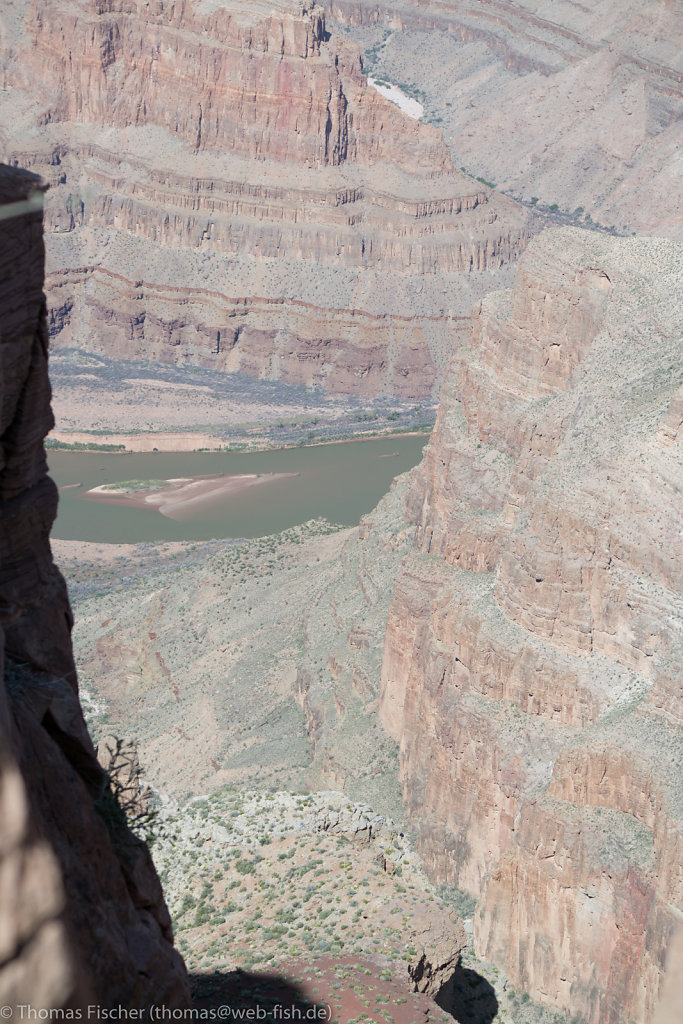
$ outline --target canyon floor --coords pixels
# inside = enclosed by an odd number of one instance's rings
[[[414,1024],[418,1021],[517,1024],[556,1020],[513,990],[494,965],[480,963],[471,953],[453,900],[458,895],[428,882],[409,839],[393,822],[335,792],[240,791],[227,789],[189,802],[182,810],[162,809],[155,824],[154,856],[175,923],[177,940],[201,998],[213,984],[214,993],[238,971],[246,973],[242,989],[267,985],[267,978],[283,978],[310,1001],[329,1007],[335,1024],[368,1021],[391,1024]]]
[[[192,366],[179,367],[145,362],[129,362],[73,350],[57,350],[52,354],[50,365],[55,421],[47,446],[79,449],[144,451],[253,450],[348,439],[360,436],[428,430],[433,424],[437,407],[434,402],[329,394],[319,387],[306,387]]]
[[[113,732],[137,741],[145,781],[152,785],[154,812],[145,828],[173,919],[176,939],[193,981],[196,1005],[271,1009],[276,1004],[326,1007],[337,1024],[372,1021],[382,1024],[457,1020],[465,1024],[558,1024],[564,1019],[533,1004],[524,992],[515,992],[498,966],[478,961],[471,948],[472,900],[455,888],[429,883],[405,824],[397,777],[396,746],[379,727],[376,696],[361,689],[378,671],[382,642],[368,629],[382,618],[383,601],[365,623],[355,683],[361,690],[328,694],[328,703],[346,701],[343,719],[328,705],[316,736],[297,691],[297,665],[306,664],[328,682],[335,680],[334,635],[307,621],[307,611],[323,623],[331,592],[342,615],[354,592],[342,566],[354,553],[358,532],[318,522],[256,541],[122,546],[53,541],[54,554],[66,575],[76,616],[75,642],[81,682],[81,700],[95,741]],[[391,541],[380,559],[372,558],[376,587],[406,551],[400,514],[407,481],[401,479],[373,516]],[[353,796],[328,788],[337,763],[346,767],[345,787]]]
[[[392,817],[401,816],[395,743],[384,734],[377,715],[377,684],[381,654],[382,618],[390,599],[386,582],[407,545],[404,535],[373,569],[380,598],[369,616],[357,592],[354,556],[359,529],[341,529],[323,521],[314,521],[276,535],[238,543],[216,542],[181,545],[140,545],[120,553],[113,546],[58,542],[54,552],[67,575],[76,617],[74,641],[84,702],[100,709],[89,721],[96,738],[109,731],[137,741],[150,784],[181,801],[219,786],[298,788],[327,788],[353,775],[352,794]],[[357,639],[355,685],[341,677],[330,690],[335,669],[334,650],[345,647],[348,633]],[[385,522],[394,524],[392,537],[398,533],[400,500],[396,493],[383,502]],[[331,599],[344,620],[336,624],[326,621]]]

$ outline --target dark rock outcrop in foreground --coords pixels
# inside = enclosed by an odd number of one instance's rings
[[[97,761],[81,712],[70,639],[71,615],[65,584],[52,559],[48,537],[57,509],[57,489],[47,475],[43,438],[52,425],[47,365],[41,183],[34,175],[2,166],[0,170],[0,655],[5,681],[0,690],[0,1005],[28,1004],[35,1010],[82,1007],[86,1003],[142,1009],[154,1004],[177,1008],[191,1005],[183,961],[173,948],[170,920],[147,848],[128,830],[123,813],[109,793],[107,778]]]

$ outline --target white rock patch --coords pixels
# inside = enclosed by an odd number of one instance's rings
[[[385,86],[378,84],[377,80],[370,76],[367,79],[369,85],[387,99],[398,106],[405,114],[414,119],[419,119],[423,116],[424,108],[418,101],[406,95],[399,87],[392,85]]]

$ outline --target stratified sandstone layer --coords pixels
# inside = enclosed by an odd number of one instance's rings
[[[357,48],[328,38],[321,8],[294,0],[278,0],[272,5],[199,2],[168,5],[84,0],[20,0],[5,17],[4,48],[5,79],[0,134],[6,154],[43,174],[52,186],[47,208],[49,328],[57,343],[133,358],[202,365],[348,393],[424,397],[433,393],[449,352],[475,300],[498,281],[523,248],[530,229],[526,213],[454,169],[439,130],[412,121],[367,85]]]
[[[325,0],[331,26],[352,26],[389,35],[380,52],[381,75],[422,88],[429,116],[441,119],[445,138],[458,164],[528,201],[534,197],[572,213],[577,207],[600,223],[640,232],[683,238],[680,153],[683,142],[683,23],[678,1],[600,0],[588,4],[567,0],[456,0]]]
[[[682,247],[666,240],[615,240],[564,228],[534,239],[520,263],[515,290],[488,295],[476,315],[470,350],[455,358],[446,381],[434,433],[408,495],[408,511],[415,525],[414,550],[403,560],[387,625],[380,711],[387,730],[401,743],[401,771],[408,813],[420,831],[420,849],[434,876],[453,882],[479,898],[474,944],[479,955],[504,966],[515,988],[592,1024],[646,1022],[654,1011],[666,948],[683,902],[681,755],[681,487],[680,416]]]
[[[48,538],[57,508],[57,490],[47,475],[43,439],[52,424],[47,366],[47,331],[43,290],[42,192],[39,180],[27,173],[0,166],[0,607],[0,657],[4,680],[0,692],[0,1003],[10,1007],[29,1006],[37,1013],[58,1009],[81,1009],[87,1004],[144,1009],[156,1003],[175,1008],[189,1007],[188,983],[182,960],[173,949],[170,920],[148,851],[130,832],[109,794],[107,779],[97,761],[81,712],[70,640],[71,614],[64,581],[53,563]]]

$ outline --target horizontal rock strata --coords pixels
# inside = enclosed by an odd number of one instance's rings
[[[439,117],[455,162],[512,194],[566,211],[624,230],[683,237],[683,214],[677,180],[677,155],[683,141],[683,38],[677,5],[626,0],[616,5],[605,0],[587,5],[573,3],[540,5],[530,0],[431,0],[425,1],[326,0],[324,5],[333,29],[340,25],[381,39],[379,75],[420,87],[429,117]]]
[[[683,482],[679,449],[672,440],[680,372],[680,309],[675,305],[683,267],[680,245],[659,240],[615,241],[565,228],[539,236],[522,257],[515,290],[488,295],[476,314],[470,349],[455,358],[446,380],[434,433],[408,495],[408,513],[415,525],[414,546],[399,574],[387,625],[380,710],[386,729],[401,743],[401,771],[408,811],[420,833],[420,848],[435,877],[455,883],[480,899],[474,925],[477,953],[504,966],[515,989],[595,1024],[647,1021],[653,1013],[667,946],[681,903],[680,699],[681,542],[676,498]]]
[[[13,158],[42,174],[51,185],[45,218],[50,232],[47,288],[51,332],[57,344],[175,362],[190,362],[275,379],[318,384],[336,391],[424,397],[433,393],[454,340],[453,325],[521,253],[530,231],[528,217],[510,202],[454,170],[438,129],[412,121],[367,85],[357,49],[328,37],[321,8],[284,0],[267,10],[238,2],[219,7],[199,4],[51,3],[20,3],[4,46],[6,90],[0,131]],[[260,297],[282,303],[275,318],[266,316]]]

